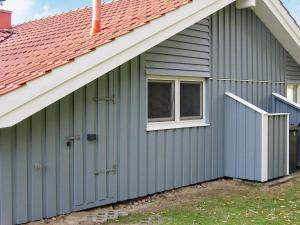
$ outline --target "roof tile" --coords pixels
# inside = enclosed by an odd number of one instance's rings
[[[91,24],[92,8],[88,7],[21,24],[13,27],[12,31],[0,31],[0,96],[17,88],[38,77],[43,75],[52,70],[67,63],[77,57],[87,53],[98,47],[107,43],[114,39],[131,31],[183,5],[187,4],[191,0],[120,0],[103,5],[101,18],[102,28],[101,32],[92,36],[89,35]]]

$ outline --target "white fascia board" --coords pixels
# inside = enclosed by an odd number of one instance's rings
[[[256,112],[261,114],[264,115],[268,115],[268,112],[265,111],[252,104],[241,98],[229,92],[226,92],[225,95],[233,99],[249,108]]]
[[[255,7],[256,5],[256,0],[237,0],[236,2],[236,6],[238,9],[242,9],[251,7]]]
[[[286,164],[287,162],[287,166],[286,170],[287,168],[287,174],[285,175],[289,175],[290,173],[290,168],[289,170],[290,162],[290,157],[289,159],[290,155],[289,157],[290,153],[290,148],[289,133],[289,127],[290,129],[289,124],[289,119],[290,121],[289,117],[290,118],[288,114],[287,119],[287,126],[286,124],[287,128],[287,144],[286,142],[287,146],[287,153],[285,154],[287,154],[286,158],[287,156],[287,160]]]
[[[260,128],[262,128],[261,135],[262,133],[261,148],[261,182],[265,182],[268,181],[268,140],[268,132],[269,134],[268,127],[268,121],[269,115],[263,114],[261,118],[262,120],[262,124],[261,122],[262,127]]]
[[[256,7],[252,8],[256,14],[263,22],[277,39],[286,49],[298,64],[300,65],[300,31],[299,27],[287,11],[282,5],[279,0],[260,0],[256,2]]]
[[[292,101],[281,95],[277,93],[272,93],[273,96],[278,99],[289,105],[290,105],[298,110],[300,110],[300,106],[299,104]]]
[[[8,93],[0,97],[0,128],[10,127],[60,99],[101,76],[160,43],[197,22],[205,18],[235,1],[236,0],[194,0],[194,1],[155,20],[129,33],[118,38],[110,43],[104,45],[97,48],[93,51],[77,58],[74,61],[55,69],[47,74],[30,82],[14,91]]]

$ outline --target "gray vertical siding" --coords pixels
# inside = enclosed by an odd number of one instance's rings
[[[268,121],[268,177],[269,180],[287,175],[287,135],[289,135],[287,128],[287,121],[288,115],[276,115],[274,116],[269,116]]]
[[[261,181],[261,172],[262,168],[261,166],[262,144],[262,114],[252,109],[230,97],[226,96],[225,99],[225,106],[224,119],[225,117],[224,136],[225,140],[224,144],[225,176],[249,180]]]
[[[228,126],[224,117],[224,92],[229,91],[268,111],[271,107],[271,92],[284,94],[285,86],[285,51],[261,21],[249,10],[236,10],[232,4],[158,46],[133,59],[102,77],[11,128],[0,130],[0,168],[1,180],[0,185],[1,225],[7,225],[29,221],[66,213],[72,211],[132,198],[213,179],[224,177],[224,129]],[[206,110],[209,127],[189,128],[146,132],[146,72],[150,74],[212,76],[206,80]],[[103,164],[97,161],[106,157],[101,150],[104,146],[116,153],[106,160],[110,165],[117,161],[118,176],[107,181],[101,176],[95,180],[91,174],[95,168],[102,169]],[[83,137],[88,131],[103,135],[105,127],[108,135],[99,137],[100,145],[92,145],[83,139],[74,143],[71,149],[67,150],[65,143],[66,136],[79,134]],[[109,104],[107,110],[103,110],[104,104],[90,102],[90,98],[96,95],[100,96],[111,95],[108,91],[113,89],[116,100],[115,104]],[[255,115],[244,115],[251,130],[257,125]],[[243,169],[239,172],[254,177],[259,167],[253,170],[254,165],[247,165],[250,170]],[[253,158],[248,149],[253,147],[250,143],[242,149],[241,153]],[[99,186],[108,181],[108,190],[104,192]],[[102,122],[105,114],[111,115],[107,123]],[[45,165],[40,169],[35,168],[38,163]],[[111,201],[100,201],[106,197],[111,197]],[[81,159],[91,160],[90,165]],[[95,204],[83,204],[96,200]],[[91,183],[84,183],[87,178]]]
[[[209,145],[205,140],[208,136],[208,128],[189,128],[173,130],[146,132],[146,109],[145,104],[146,74],[140,75],[140,69],[141,57],[137,57],[106,75],[80,89],[13,127],[0,130],[0,142],[1,178],[12,182],[1,182],[1,205],[2,224],[21,223],[67,213],[78,210],[155,193],[212,179],[218,177],[212,175],[212,161],[211,156],[205,156],[209,151]],[[94,174],[95,169],[106,169],[105,163],[112,165],[114,160],[105,155],[101,149],[108,146],[110,152],[115,150],[112,145],[116,145],[117,151],[115,156],[118,170],[116,183],[104,177],[97,178]],[[113,83],[114,94],[116,95],[115,104],[108,104],[116,109],[112,111],[103,102],[95,103],[92,99],[97,96],[104,97],[109,95],[108,90],[112,90],[109,83]],[[82,138],[74,142],[71,147],[66,147],[66,137],[79,134]],[[87,133],[98,133],[98,144],[90,143],[85,139]],[[107,191],[101,187],[106,186],[104,182],[112,182]],[[36,164],[41,164],[44,168],[35,168]],[[105,122],[108,113],[110,118]],[[107,81],[113,78],[112,82]]]
[[[149,50],[145,53],[145,66],[147,74],[158,75],[171,75],[186,76],[209,77],[210,73],[210,19],[208,18],[195,24]]]
[[[287,53],[286,56],[286,68],[285,66],[286,72],[286,78],[289,82],[293,82],[294,81],[299,82],[300,80],[300,67],[291,56]]]
[[[211,16],[211,78],[214,82],[213,87],[215,92],[220,92],[220,94],[214,94],[215,98],[223,94],[224,90],[229,91],[263,109],[266,111],[271,111],[271,94],[273,91],[284,95],[285,87],[285,50],[268,29],[252,11],[251,9],[240,10],[235,8],[235,3],[219,11]],[[225,101],[219,98],[221,103]]]
[[[288,113],[290,114],[289,118],[289,122],[290,126],[298,126],[298,125],[300,122],[300,107],[294,104],[292,104],[286,99],[279,98],[274,95],[272,100],[273,102],[273,112],[276,113]],[[286,97],[281,96],[284,98]]]

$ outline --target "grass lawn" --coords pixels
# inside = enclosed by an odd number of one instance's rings
[[[112,222],[109,224],[164,224],[168,225],[183,224],[273,224],[300,224],[300,180],[296,180],[286,184],[271,188],[264,186],[251,185],[236,181],[219,181],[207,183],[199,188],[191,187],[165,193],[153,198],[152,202],[137,208],[128,216]]]

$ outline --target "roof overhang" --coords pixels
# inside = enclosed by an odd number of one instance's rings
[[[92,52],[77,58],[73,61],[63,66],[57,68],[45,75],[29,82],[24,86],[6,94],[0,97],[0,128],[8,127],[12,126],[71,93],[131,59],[137,56],[197,22],[205,18],[235,1],[236,0],[194,0],[194,1],[155,20],[124,35],[109,43],[97,48]],[[300,65],[300,44],[299,29],[287,12],[278,0],[259,0],[254,8],[255,12],[266,24],[282,44],[286,48]],[[289,18],[284,18],[287,14]]]
[[[298,25],[297,25],[295,21],[279,0],[257,0],[256,5],[253,9],[256,14],[263,22],[277,39],[282,45],[290,54],[300,66],[300,29]]]
[[[29,82],[25,85],[0,97],[0,128],[9,127],[14,125],[44,108],[76,90],[144,52],[186,28],[210,15],[235,1],[236,0],[194,0],[194,1],[157,19],[156,19],[145,25],[138,28],[127,34],[122,36],[111,42],[95,49],[94,51],[79,57],[73,61],[63,66],[57,68],[45,75]]]

